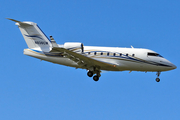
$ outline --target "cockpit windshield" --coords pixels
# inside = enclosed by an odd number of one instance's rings
[[[150,53],[150,52],[146,54],[149,56],[153,56],[158,57],[162,57],[160,54],[156,53]]]

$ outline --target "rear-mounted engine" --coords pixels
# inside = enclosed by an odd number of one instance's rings
[[[64,48],[74,52],[80,53],[84,52],[84,48],[83,43],[75,42],[67,42],[65,43],[64,44]]]

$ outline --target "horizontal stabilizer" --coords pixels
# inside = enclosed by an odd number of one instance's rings
[[[21,21],[15,20],[10,18],[6,18],[6,19],[16,22],[21,23]]]
[[[13,19],[9,18],[5,18],[14,22],[16,22],[16,25],[20,26],[19,25],[23,26],[27,25],[25,26],[33,25],[29,23],[31,22],[23,22]]]

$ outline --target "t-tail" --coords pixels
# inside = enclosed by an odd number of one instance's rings
[[[32,22],[23,22],[8,18],[6,18],[12,21],[16,22],[16,24],[19,28],[26,42],[28,47],[31,49],[36,49],[38,48],[42,50],[42,51],[46,51],[47,52],[51,50],[52,46],[50,39],[48,39],[48,38],[38,26],[36,23]]]

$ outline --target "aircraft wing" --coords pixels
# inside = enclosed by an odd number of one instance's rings
[[[81,68],[87,69],[93,67],[95,67],[99,69],[100,70],[108,70],[110,69],[115,71],[117,70],[116,65],[109,63],[104,62],[96,60],[85,55],[81,54],[68,50],[64,48],[57,47],[53,47],[51,51],[49,51],[53,53],[54,51],[55,53],[59,52],[64,54],[65,56],[66,57],[77,63]]]

